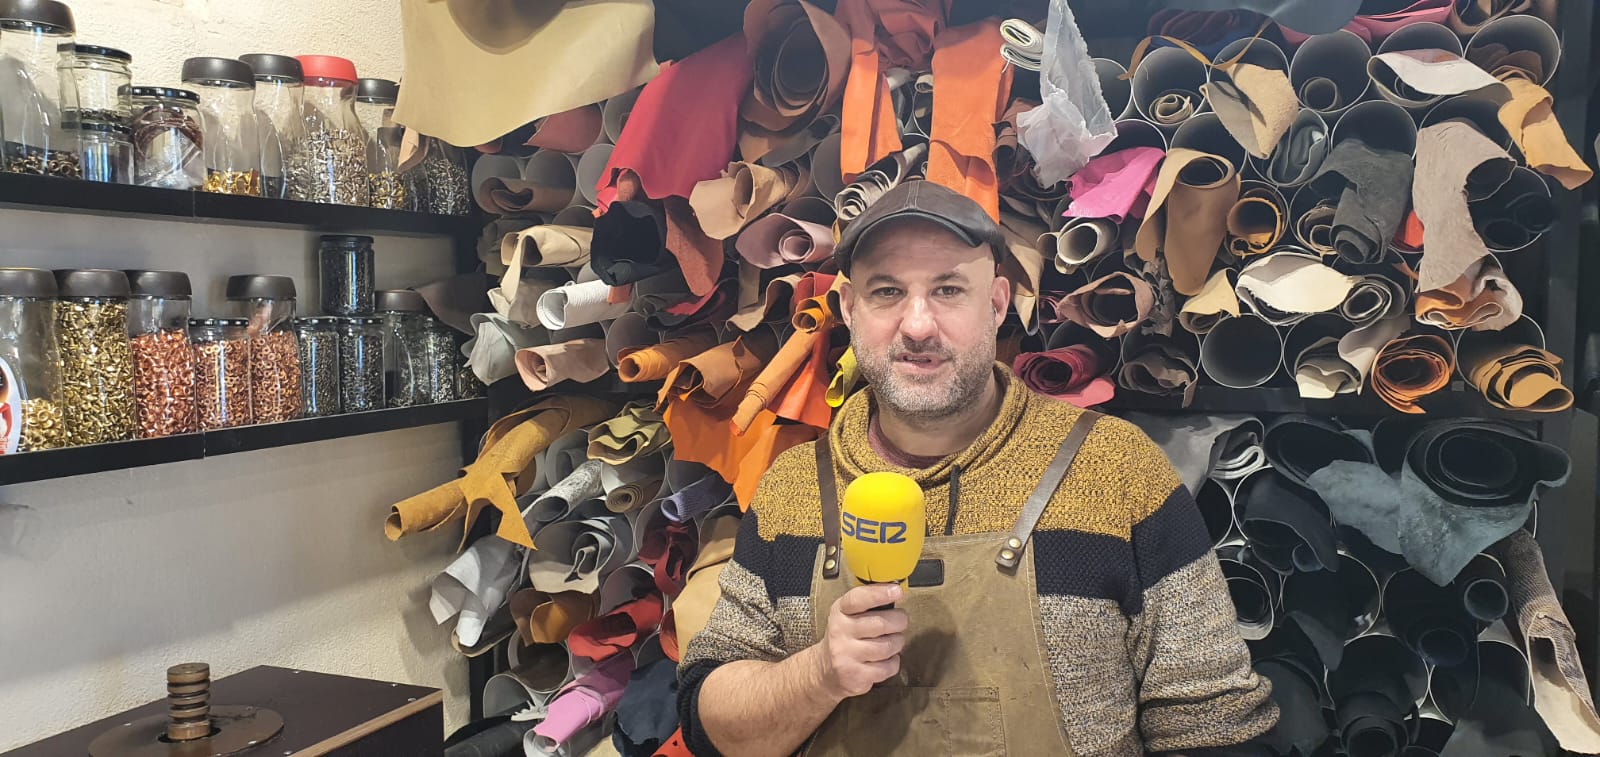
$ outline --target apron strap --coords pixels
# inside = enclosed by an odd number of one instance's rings
[[[815,442],[819,493],[825,549],[822,576],[829,579],[837,577],[840,569],[839,554],[841,520],[834,467],[831,458],[828,434],[824,435]]]
[[[1051,463],[1045,470],[1037,486],[1026,502],[1011,533],[1002,546],[995,558],[998,565],[1004,569],[1015,570],[1034,529],[1057,488],[1064,479],[1095,422],[1104,415],[1096,411],[1084,410],[1076,420]]]

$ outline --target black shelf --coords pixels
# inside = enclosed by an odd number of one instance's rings
[[[459,421],[480,422],[486,416],[487,400],[480,398],[407,408],[398,408],[227,429],[156,439],[138,440],[0,456],[0,485],[13,484],[211,457],[234,453]]]
[[[1317,415],[1379,416],[1404,416],[1370,391],[1357,395],[1343,395],[1324,400],[1302,398],[1294,387],[1262,387],[1238,390],[1208,384],[1197,388],[1192,404],[1184,409],[1178,397],[1160,397],[1121,391],[1103,408],[1112,411],[1123,410],[1198,413],[1301,413]],[[1503,410],[1493,407],[1475,390],[1460,384],[1453,385],[1419,400],[1418,404],[1426,413],[1426,417],[1488,417],[1520,421],[1536,421],[1550,414]]]
[[[43,176],[0,173],[0,205],[21,209],[210,222],[225,222],[329,232],[361,232],[430,237],[476,238],[482,223],[470,216],[445,216],[407,211],[370,208],[102,183]]]

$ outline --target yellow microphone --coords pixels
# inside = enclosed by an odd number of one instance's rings
[[[904,583],[919,563],[925,539],[926,519],[923,492],[914,480],[901,474],[889,472],[873,472],[858,477],[846,488],[841,511],[842,548],[845,561],[859,583]]]

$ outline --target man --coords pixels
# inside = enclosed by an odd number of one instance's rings
[[[697,755],[819,755],[1048,755],[1231,754],[1273,725],[1277,713],[1234,625],[1235,612],[1193,500],[1158,447],[1132,425],[1033,394],[996,358],[996,335],[1012,293],[996,270],[1004,237],[979,205],[949,189],[917,180],[891,190],[846,229],[835,254],[851,282],[841,290],[841,307],[860,369],[871,385],[845,402],[825,439],[788,450],[769,469],[745,518],[710,621],[682,658],[680,708],[685,738]],[[925,492],[928,542],[910,585],[856,586],[837,558],[837,496],[858,475],[887,469],[912,476]]]

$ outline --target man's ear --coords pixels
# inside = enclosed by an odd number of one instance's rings
[[[844,278],[839,287],[840,311],[840,315],[843,322],[847,328],[851,327],[853,314],[853,287],[848,278]]]
[[[991,286],[991,302],[994,314],[993,324],[997,330],[1004,320],[1012,300],[1011,291],[1011,283],[1007,277],[1003,275],[997,270]]]

